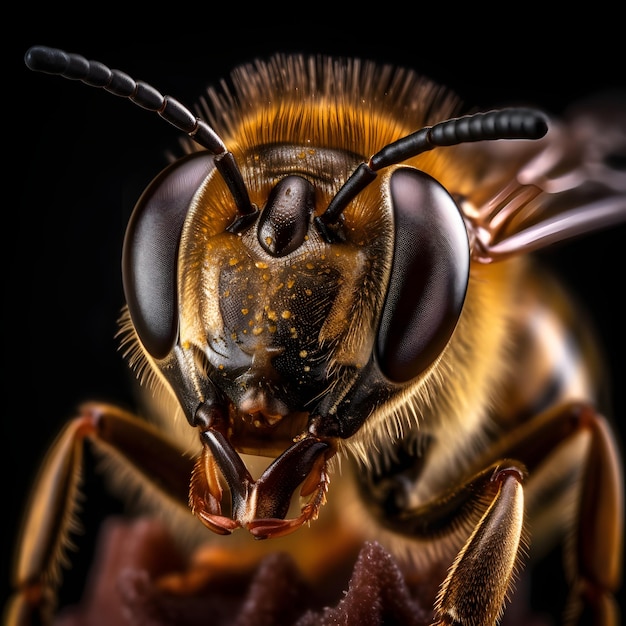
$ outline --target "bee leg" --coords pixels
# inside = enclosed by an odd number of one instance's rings
[[[501,615],[514,574],[523,537],[524,497],[522,484],[523,472],[513,463],[504,462],[488,469],[461,489],[475,501],[484,499],[495,488],[495,495],[455,559],[437,596],[433,626],[450,626],[460,624],[473,624],[490,625],[495,624]],[[463,522],[457,518],[456,523]]]
[[[80,491],[80,471],[83,464],[83,443],[87,439],[103,450],[105,455],[129,465],[144,478],[150,481],[169,497],[186,506],[189,489],[189,478],[193,469],[193,462],[176,449],[151,425],[116,407],[100,404],[91,404],[81,407],[80,415],[68,423],[59,435],[48,452],[41,467],[27,506],[14,563],[13,584],[16,591],[6,607],[5,616],[7,626],[19,626],[49,622],[55,609],[56,589],[61,577],[61,568],[67,561],[67,551],[71,544],[70,533],[78,527],[77,505]]]
[[[589,404],[572,402],[538,415],[518,427],[491,449],[488,456],[480,461],[483,465],[503,456],[519,459],[529,471],[529,488],[534,476],[559,448],[581,434],[589,439],[586,455],[583,459],[582,480],[571,544],[567,544],[570,581],[572,591],[566,614],[569,623],[589,623],[607,625],[619,624],[619,614],[614,597],[621,581],[622,553],[624,527],[623,476],[616,445],[606,420]],[[575,457],[565,470],[573,473],[581,464],[581,459]]]
[[[604,419],[590,410],[581,416],[581,427],[589,428],[592,433],[591,443],[585,468],[580,502],[575,545],[575,550],[579,581],[574,586],[574,592],[571,605],[579,623],[620,624],[617,606],[613,594],[618,588],[621,577],[621,560],[623,552],[624,522],[623,489],[621,467],[615,443]]]

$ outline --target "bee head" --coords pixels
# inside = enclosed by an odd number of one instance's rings
[[[294,172],[290,146],[265,146],[252,157],[285,161],[285,168],[259,189],[249,190],[245,181],[262,175],[255,165],[239,164],[215,131],[176,100],[116,70],[58,50],[36,47],[28,51],[25,62],[31,69],[58,74],[102,88],[154,112],[187,134],[201,148],[169,166],[155,178],[139,199],[128,225],[122,257],[123,282],[132,337],[137,339],[148,363],[168,383],[191,425],[200,428],[206,464],[216,463],[230,486],[233,501],[230,521],[225,521],[219,502],[221,492],[211,472],[206,472],[204,490],[213,495],[213,504],[191,500],[202,521],[216,532],[231,532],[233,525],[245,525],[259,536],[288,532],[316,515],[327,487],[325,464],[336,448],[336,441],[354,436],[377,407],[427,371],[446,347],[461,315],[469,278],[470,248],[464,219],[452,195],[428,173],[401,164],[428,150],[474,141],[541,137],[548,129],[542,113],[528,109],[507,109],[449,119],[421,129],[386,146],[361,163],[349,152],[318,145],[315,167]],[[304,480],[313,496],[297,522],[284,521],[293,489]],[[278,457],[258,481],[252,480],[239,456],[239,452]],[[367,218],[355,218],[351,206],[360,200],[368,205]],[[269,519],[281,519],[274,528]]]

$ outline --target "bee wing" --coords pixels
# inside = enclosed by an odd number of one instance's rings
[[[552,121],[547,135],[538,142],[487,142],[473,146],[477,151],[472,157],[492,165],[483,167],[485,173],[475,186],[479,191],[467,198],[463,207],[470,230],[473,259],[483,262],[492,262],[517,254],[529,252],[582,234],[626,222],[626,93],[594,97],[572,108],[562,121]]]

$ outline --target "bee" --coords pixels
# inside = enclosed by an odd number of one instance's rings
[[[129,99],[185,132],[184,155],[158,174],[139,198],[126,230],[122,254],[125,303],[119,322],[119,342],[143,389],[143,418],[106,403],[87,403],[61,432],[43,463],[24,517],[14,573],[15,594],[6,610],[9,625],[52,620],[64,561],[76,523],[83,444],[87,441],[98,451],[117,486],[134,495],[139,487],[144,507],[159,504],[168,523],[195,546],[189,572],[155,580],[150,614],[164,610],[160,597],[186,609],[197,594],[241,574],[241,568],[266,566],[262,597],[248,586],[236,617],[221,620],[206,603],[198,611],[218,623],[236,623],[247,610],[261,611],[261,603],[284,577],[290,584],[276,611],[294,610],[290,599],[302,576],[313,587],[335,587],[326,609],[296,608],[292,623],[363,623],[363,610],[374,623],[490,625],[501,621],[520,572],[557,542],[565,544],[565,575],[569,591],[563,618],[573,623],[592,615],[595,623],[617,624],[623,528],[623,477],[617,442],[599,403],[604,374],[593,336],[564,288],[538,266],[533,253],[582,234],[626,222],[626,177],[614,158],[626,144],[623,119],[608,136],[595,128],[611,119],[586,112],[567,124],[531,107],[463,113],[453,93],[411,71],[353,59],[279,54],[234,70],[230,86],[208,90],[199,115],[145,83],[82,56],[36,46],[25,54],[29,69],[65,76]],[[298,575],[274,559],[284,551],[296,564]],[[338,589],[334,580],[347,562],[351,575]]]

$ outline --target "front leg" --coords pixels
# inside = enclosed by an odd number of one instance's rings
[[[525,536],[524,523],[524,490],[525,470],[517,461],[501,460],[486,467],[461,484],[455,485],[441,495],[415,507],[408,508],[402,507],[408,478],[413,469],[405,457],[404,470],[391,477],[392,467],[383,475],[362,475],[363,494],[377,494],[379,503],[369,500],[370,507],[381,516],[380,521],[387,529],[404,536],[417,552],[416,559],[428,554],[434,568],[418,572],[412,585],[419,591],[425,584],[430,588],[431,577],[438,577],[439,566],[449,570],[435,600],[434,622],[437,626],[463,624],[486,626],[494,625],[501,614],[512,585],[520,555],[524,553]],[[422,601],[433,602],[427,591]]]
[[[579,437],[587,438],[588,442],[584,458],[578,458],[570,454],[559,461],[566,464],[565,470],[573,473],[581,468],[581,481],[573,486],[577,503],[573,520],[566,520],[570,533],[564,539],[566,558],[564,565],[571,591],[563,619],[566,624],[593,624],[599,626],[616,626],[620,623],[620,612],[614,596],[621,583],[624,524],[624,494],[623,473],[615,441],[604,417],[588,404],[572,402],[538,415],[499,440],[480,461],[478,467],[502,457],[512,457],[520,460],[529,473],[528,487],[532,485],[532,477],[549,463],[559,448]],[[549,483],[536,486],[549,490]],[[549,481],[549,473],[538,480]]]
[[[448,626],[466,624],[485,626],[495,624],[501,616],[515,571],[523,535],[524,501],[522,485],[522,471],[513,465],[493,468],[488,484],[483,485],[484,496],[492,488],[496,489],[495,496],[456,558],[439,592],[435,606],[435,619],[432,626]]]
[[[140,484],[150,484],[160,495],[186,507],[193,462],[161,435],[158,430],[146,422],[113,406],[92,404],[83,407],[79,416],[69,422],[58,436],[42,464],[27,507],[18,544],[12,582],[16,591],[5,610],[6,626],[19,626],[49,622],[56,603],[56,589],[61,577],[61,565],[66,559],[66,553],[71,541],[70,534],[77,524],[77,502],[80,490],[80,475],[83,462],[83,446],[85,440],[90,440],[107,455],[123,463]]]
[[[525,536],[522,522],[525,494],[538,488],[546,493],[563,487],[556,480],[565,473],[581,476],[581,480],[573,484],[577,504],[573,519],[562,520],[572,530],[564,539],[567,558],[565,566],[571,591],[565,618],[567,624],[596,624],[600,626],[615,626],[619,623],[619,612],[614,596],[621,581],[624,520],[623,477],[616,446],[605,419],[588,404],[570,403],[538,415],[498,439],[477,462],[469,474],[474,477],[439,497],[414,508],[406,508],[406,495],[420,478],[421,462],[402,449],[397,451],[396,466],[385,468],[382,473],[361,474],[362,495],[382,525],[410,541],[418,553],[430,553],[431,559],[451,559],[452,565],[437,597],[435,624],[474,624],[485,626],[495,624],[512,583],[512,574],[523,547]],[[580,459],[566,446],[579,438],[587,439],[586,453]],[[564,464],[560,472],[542,471],[555,463]],[[521,479],[524,471],[527,477],[522,490]],[[458,553],[448,557],[454,545]],[[570,510],[560,510],[561,519]],[[557,452],[567,450],[565,457]]]

